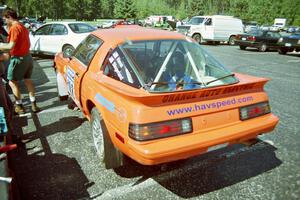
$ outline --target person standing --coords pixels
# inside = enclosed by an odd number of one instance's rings
[[[9,50],[11,56],[10,61],[8,68],[7,75],[7,79],[9,80],[9,84],[15,97],[16,101],[15,109],[15,113],[20,114],[24,114],[25,112],[22,102],[22,98],[19,86],[19,81],[23,80],[26,86],[28,91],[31,104],[31,110],[36,113],[40,111],[40,108],[37,106],[35,96],[35,89],[32,82],[31,77],[32,72],[33,68],[33,60],[30,54],[29,50],[30,46],[29,31],[18,21],[18,17],[16,11],[10,8],[6,8],[3,12],[3,19],[7,24],[9,28],[7,43],[0,43],[0,50],[5,51]]]

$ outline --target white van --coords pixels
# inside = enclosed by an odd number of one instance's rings
[[[219,42],[223,41],[227,42],[231,45],[234,45],[235,39],[235,35],[243,33],[243,24],[241,20],[232,16],[215,15],[211,16],[195,16],[185,25],[177,27],[177,31],[195,39],[199,43],[212,41],[215,42]]]

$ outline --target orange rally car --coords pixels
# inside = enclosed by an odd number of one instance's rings
[[[130,27],[123,26],[119,28],[100,30],[91,33],[77,48],[70,57],[59,52],[55,57],[55,64],[59,97],[63,99],[69,95],[91,123],[91,132],[93,136],[95,147],[100,158],[107,168],[113,168],[122,165],[125,158],[130,158],[144,165],[153,165],[187,158],[237,143],[246,143],[255,139],[258,135],[272,131],[280,119],[271,113],[268,96],[264,90],[264,86],[269,79],[256,77],[231,72],[194,41],[178,33],[144,28],[134,26]]]

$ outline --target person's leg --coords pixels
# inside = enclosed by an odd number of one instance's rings
[[[22,103],[22,99],[19,87],[18,81],[11,80],[10,79],[9,84],[11,88],[16,101],[15,112],[18,114],[24,114],[24,109]]]
[[[18,79],[19,81],[18,72],[19,74],[18,69],[19,71],[18,65],[20,64],[20,60],[16,58],[11,58],[8,68],[7,73],[7,78],[9,81],[9,85],[12,90],[13,93],[16,101],[15,112],[15,113],[20,114],[24,114],[24,109],[22,105],[22,98],[21,93],[19,88]]]
[[[35,89],[34,87],[31,79],[24,79],[24,82],[28,91],[30,99],[30,100],[34,98],[35,98]],[[34,100],[35,102],[35,99]]]
[[[35,96],[35,89],[33,83],[31,79],[31,76],[33,68],[33,61],[31,56],[30,54],[24,57],[24,59],[23,64],[24,62],[24,66],[26,66],[26,70],[27,69],[24,75],[24,82],[26,86],[28,91],[31,104],[32,104],[31,109],[35,113],[40,111],[40,108],[37,106]]]
[[[21,100],[21,98],[22,100],[20,91],[18,81],[11,80],[10,79],[9,84],[12,90],[13,94],[14,95],[16,100]]]
[[[40,108],[37,106],[35,96],[35,89],[31,79],[24,79],[24,82],[26,86],[28,91],[31,104],[31,110],[35,113],[40,111]]]

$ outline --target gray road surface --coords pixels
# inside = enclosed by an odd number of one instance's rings
[[[80,112],[67,109],[66,102],[58,102],[56,95],[56,84],[51,59],[36,59],[33,79],[37,87],[37,99],[43,111],[35,115],[29,113],[21,117],[14,117],[15,132],[28,142],[12,154],[12,164],[22,199],[54,200],[91,199],[171,199],[220,199],[224,200],[257,199],[300,199],[300,140],[299,131],[300,107],[299,103],[300,97],[300,55],[295,53],[286,56],[280,55],[276,51],[263,53],[252,50],[241,51],[237,46],[218,45],[220,46],[204,46],[207,50],[211,52],[220,60],[232,70],[236,72],[271,78],[265,89],[269,94],[272,111],[280,117],[280,122],[275,131],[270,134],[260,137],[265,142],[250,148],[238,145],[186,160],[159,166],[147,167],[134,163],[129,167],[125,167],[113,170],[106,170],[100,167],[93,145],[90,129],[89,122],[83,118]],[[28,99],[25,106],[29,109]]]

